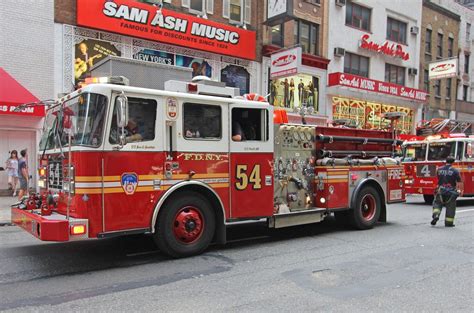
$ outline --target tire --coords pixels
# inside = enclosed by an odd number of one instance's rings
[[[429,205],[432,205],[434,200],[434,195],[423,194],[424,202]]]
[[[370,186],[366,186],[361,189],[356,198],[355,206],[351,212],[351,224],[357,229],[362,230],[369,229],[373,228],[379,219],[382,209],[380,196],[376,189]]]
[[[155,227],[154,239],[160,250],[164,253],[174,258],[188,257],[202,253],[208,247],[212,240],[215,232],[215,215],[212,206],[204,197],[197,193],[193,192],[187,192],[175,195],[166,202],[165,206],[161,208]]]

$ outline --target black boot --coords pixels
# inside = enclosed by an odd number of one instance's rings
[[[432,226],[435,226],[439,219],[439,217],[435,215],[433,215],[431,223]]]

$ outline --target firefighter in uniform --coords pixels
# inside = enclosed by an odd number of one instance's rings
[[[454,220],[456,209],[456,198],[460,195],[460,191],[457,188],[457,184],[461,182],[461,177],[459,171],[451,165],[456,161],[453,156],[448,156],[446,160],[446,165],[438,169],[437,173],[438,181],[438,185],[433,204],[433,212],[431,225],[435,226],[439,219],[443,206],[446,206],[445,221],[445,227],[454,227]]]

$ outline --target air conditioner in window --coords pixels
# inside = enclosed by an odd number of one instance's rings
[[[408,74],[411,75],[417,75],[418,73],[418,69],[416,68],[409,68],[408,70]]]
[[[343,57],[345,54],[345,49],[343,48],[338,47],[334,48],[334,56],[337,57]]]
[[[335,2],[337,6],[341,6],[341,7],[346,5],[346,0],[336,0],[336,2]]]
[[[410,33],[414,35],[417,35],[419,32],[419,27],[415,26],[412,26],[410,29]]]

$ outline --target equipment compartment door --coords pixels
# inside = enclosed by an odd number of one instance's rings
[[[231,196],[231,216],[233,219],[271,216],[273,213],[273,127],[270,123],[270,119],[273,115],[273,109],[266,104],[252,104],[252,107],[240,105],[231,105],[229,126],[231,130],[230,150]]]

